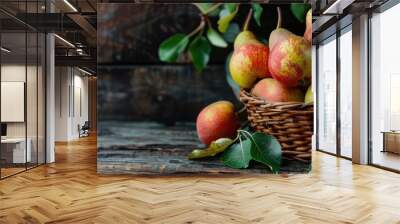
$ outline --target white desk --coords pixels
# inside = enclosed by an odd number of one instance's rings
[[[26,152],[25,149],[25,138],[6,138],[1,140],[2,147],[14,147],[12,148],[13,154],[13,158],[12,162],[15,163],[20,163],[31,162],[31,148],[32,142],[30,138],[27,139],[27,143]]]

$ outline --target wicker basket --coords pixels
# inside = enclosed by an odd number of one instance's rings
[[[273,136],[278,139],[282,147],[283,157],[287,159],[293,159],[307,163],[311,161],[312,136],[313,134],[313,105],[309,104],[289,102],[279,103],[269,103],[259,98],[252,95],[243,89],[240,94],[240,100],[245,104],[248,114],[248,119],[251,125],[256,131],[260,131]]]

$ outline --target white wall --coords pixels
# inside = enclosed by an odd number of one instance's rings
[[[69,68],[65,67],[56,67],[55,70],[55,141],[68,141],[69,126],[68,122],[69,112],[68,110],[69,106],[69,96],[68,96],[70,80],[69,73]]]
[[[76,139],[79,137],[78,129],[78,125],[83,125],[85,121],[88,121],[88,77],[86,76],[76,68],[68,67],[56,67],[55,109],[55,141],[68,141]]]
[[[26,82],[25,78],[26,74],[26,68],[28,73],[27,73],[29,81],[29,86],[36,86],[36,79],[34,82],[30,75],[36,76],[36,67],[32,66],[25,67],[25,65],[13,64],[5,64],[1,66],[1,81],[6,82],[14,81],[21,82]],[[7,137],[25,137],[25,122],[7,122]],[[27,102],[31,108],[29,112],[33,109],[36,110],[36,88],[27,88],[27,98],[28,96]],[[36,113],[31,113],[27,113],[28,122],[34,122],[34,124],[28,124],[28,129],[35,125],[34,129],[36,129],[36,121],[37,117]],[[1,108],[1,110],[7,110],[7,108]],[[34,102],[34,104],[30,103]],[[29,138],[29,132],[28,135]]]
[[[22,109],[24,114],[26,111],[27,120],[22,122],[6,122],[7,126],[7,138],[25,138],[25,134],[29,140],[30,147],[32,152],[32,161],[35,162],[37,157],[40,163],[44,163],[44,151],[45,145],[44,138],[45,132],[44,128],[45,124],[44,115],[44,82],[43,78],[42,67],[34,65],[35,66],[13,63],[15,64],[3,64],[1,67],[1,82],[24,82],[26,85],[26,105]],[[1,108],[1,110],[10,110],[10,108]],[[36,156],[38,152],[40,156]],[[6,95],[1,97],[7,97]]]

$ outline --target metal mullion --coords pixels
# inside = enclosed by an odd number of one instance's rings
[[[48,33],[46,32],[44,35],[44,57],[43,55],[44,61],[44,69],[42,69],[42,73],[44,70],[44,100],[43,98],[44,104],[44,133],[43,137],[44,141],[44,159],[43,164],[47,163],[47,37]],[[47,2],[45,3],[46,5],[45,11],[47,14]],[[43,73],[42,76],[43,78]]]
[[[28,78],[27,79],[28,68],[28,27],[26,23],[25,30],[25,73],[25,94],[24,92],[25,97],[24,104],[25,108],[24,109],[25,127],[25,170],[28,170],[27,163],[27,149],[28,145],[27,140],[27,126],[28,122],[27,115],[27,86]],[[25,2],[25,20],[27,20],[27,0]]]
[[[341,33],[339,29],[337,29],[336,36],[336,153],[338,157],[341,157],[341,90],[340,86],[341,82],[341,78],[340,49],[340,37]]]
[[[318,151],[319,147],[319,44],[317,44],[316,47],[315,54],[316,66],[315,71],[316,69],[316,75],[315,80],[316,84],[315,93],[316,91],[315,98],[316,96],[314,105],[316,109],[315,108],[315,113],[317,113],[313,116],[316,116],[315,123],[316,121],[316,127],[315,125],[316,131],[315,130],[316,138],[316,148]]]
[[[371,27],[372,13],[370,10],[368,13],[368,19],[367,24],[368,22],[367,41],[368,48],[367,59],[368,68],[367,71],[368,94],[367,99],[368,97],[367,103],[368,113],[367,117],[368,121],[367,127],[368,131],[368,135],[367,139],[368,143],[368,150],[367,161],[369,165],[373,165],[373,157],[372,136],[372,65],[371,61],[372,51],[372,31]]]
[[[36,151],[36,166],[38,166],[39,162],[39,78],[38,80],[39,74],[39,69],[38,71],[39,65],[39,34],[40,33],[36,32],[36,55],[37,59],[36,70],[36,114],[36,126]],[[36,12],[39,13],[39,7],[38,9],[39,1],[37,0],[36,3]]]
[[[48,34],[46,31],[44,34],[44,57],[43,55],[44,61],[44,68],[41,70],[44,71],[44,116],[44,134],[43,139],[44,137],[44,164],[48,163],[47,162],[47,123],[48,125],[47,120],[47,74],[48,76],[47,69],[47,46],[48,40],[47,42]],[[45,13],[47,13],[48,9],[48,4],[47,0],[45,2]],[[42,76],[43,78],[43,73]]]

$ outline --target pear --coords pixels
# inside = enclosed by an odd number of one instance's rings
[[[243,30],[245,31],[240,32],[235,39],[234,44],[234,49],[237,49],[243,45],[248,44],[253,44],[257,45],[262,44],[260,41],[259,42],[253,32],[247,30]]]
[[[248,27],[250,23],[251,17],[253,11],[251,8],[247,16],[246,20],[244,24],[243,31],[238,34],[235,39],[234,44],[234,49],[237,49],[243,45],[247,44],[262,45],[262,41],[261,43],[254,34],[254,33],[248,30]]]
[[[259,41],[256,37],[252,32],[248,30],[248,24],[250,20],[251,16],[251,11],[245,22],[244,31],[237,35],[234,42],[234,51],[232,55],[231,59],[229,63],[229,70],[231,74],[233,80],[242,88],[251,88],[257,79],[262,78],[270,77],[268,66],[269,50],[268,46]]]
[[[304,99],[304,95],[303,91],[299,88],[290,88],[286,87],[276,80],[271,78],[267,78],[260,80],[254,87],[251,92],[253,95],[265,100],[268,102],[302,102]]]
[[[275,44],[281,40],[287,39],[288,38],[294,34],[286,29],[282,28],[281,27],[282,20],[282,16],[280,7],[277,7],[278,18],[277,25],[276,29],[271,32],[269,39],[269,49],[270,47],[271,51]]]
[[[287,39],[277,42],[274,47],[271,51],[269,61],[269,70],[273,78],[277,80],[287,87],[294,87],[298,86],[302,83],[308,83],[311,78],[311,44],[302,37],[301,36],[293,35]]]
[[[304,38],[308,41],[311,42],[312,40],[312,11],[311,9],[307,12],[306,17],[306,29],[304,34]]]
[[[218,101],[211,104],[204,108],[199,114],[196,121],[196,127],[199,139],[203,143],[207,145],[216,140],[222,138],[234,138],[237,134],[237,130],[240,126],[239,118],[235,112],[235,107],[231,102],[227,101]]]
[[[285,29],[280,28],[281,16],[280,8],[278,6],[278,23],[277,28],[271,34],[269,43],[270,47],[269,68],[272,77],[288,87],[294,87],[298,86],[302,83],[308,83],[311,78],[311,43],[301,36],[296,35]]]
[[[313,103],[314,100],[313,95],[312,86],[309,86],[309,87],[306,93],[304,101],[306,103]]]

